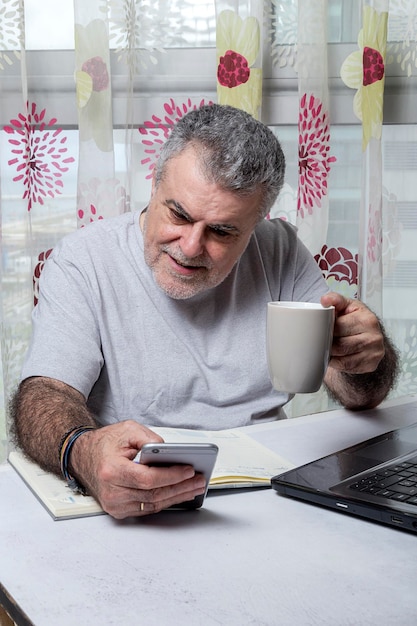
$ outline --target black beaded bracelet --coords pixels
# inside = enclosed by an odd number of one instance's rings
[[[75,441],[83,434],[91,430],[95,430],[96,428],[92,426],[79,426],[73,428],[65,434],[61,440],[59,450],[59,459],[61,472],[69,487],[73,491],[86,495],[86,491],[83,485],[80,484],[75,478],[71,476],[68,470],[68,465],[71,449]]]

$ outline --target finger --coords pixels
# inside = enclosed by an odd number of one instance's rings
[[[189,465],[179,465],[167,467],[150,467],[136,463],[127,459],[119,458],[116,464],[110,460],[100,468],[100,478],[95,495],[106,512],[118,518],[125,517],[132,507],[128,503],[135,502],[134,508],[137,510],[137,502],[151,502],[156,503],[172,497],[180,501],[183,494],[196,489],[200,489],[205,484],[204,479],[200,474],[196,475],[193,467]]]
[[[334,332],[334,339],[332,349],[332,354],[352,354],[363,351],[375,351],[382,357],[384,346],[383,334],[377,317],[365,307],[350,314],[339,317],[336,321]]]
[[[340,332],[334,336],[331,352],[331,356],[350,356],[371,350],[374,348],[374,338],[368,333],[358,332],[353,334],[352,329],[340,329]]]
[[[116,453],[118,458],[120,455],[130,460],[134,458],[143,445],[147,443],[159,443],[163,442],[163,438],[159,435],[148,428],[131,420],[126,420],[122,422],[105,426],[92,431],[92,437],[94,437],[94,457],[99,463],[101,458],[105,462]],[[85,449],[82,457],[93,459],[89,450]],[[77,445],[82,448],[83,443],[87,444],[89,441],[87,437],[83,437],[81,443]]]
[[[119,465],[118,482],[120,486],[138,489],[150,490],[183,483],[185,481],[191,479],[196,475],[193,466],[180,464],[167,467],[149,466],[138,463],[134,463],[131,461],[127,461]]]
[[[340,371],[344,371],[348,373],[368,373],[374,371],[383,357],[385,352],[382,334],[370,332],[364,332],[355,335],[339,337],[335,337],[333,343],[331,351],[331,357],[329,362],[329,366]]]
[[[108,499],[103,507],[108,513],[117,519],[121,519],[131,516],[140,516],[158,512],[162,510],[186,501],[190,501],[206,492],[206,483],[203,475],[197,475],[196,477],[179,485],[172,485],[158,489],[147,490],[137,489],[122,489],[114,490],[112,497]]]
[[[133,459],[144,444],[149,443],[161,443],[164,441],[162,437],[147,427],[137,423],[132,420],[123,421],[123,427],[119,435],[119,440],[115,442],[118,448],[122,450],[127,458]]]
[[[365,307],[360,307],[351,312],[338,316],[335,322],[334,333],[334,337],[345,337],[356,336],[363,334],[370,337],[381,338],[380,326],[377,318],[370,310]]]
[[[139,508],[141,514],[151,514],[156,513],[174,506],[177,506],[185,502],[192,502],[195,498],[204,494],[206,490],[205,481],[202,486],[197,489],[193,489],[189,491],[182,492],[174,496],[170,495],[162,500],[152,501],[141,501]]]
[[[370,309],[359,300],[346,298],[340,294],[330,292],[321,297],[321,304],[324,306],[334,306],[336,313],[334,331],[335,336],[357,334],[360,332],[365,332],[368,328],[372,330],[376,328],[379,330],[379,323],[377,318]]]
[[[345,310],[351,301],[351,300],[338,293],[334,292],[329,292],[322,296],[320,302],[325,307],[334,306],[337,314]]]
[[[332,357],[329,362],[329,367],[339,371],[354,374],[363,374],[371,372],[375,370],[379,361],[373,357],[366,358],[361,354],[354,354],[347,356],[340,357],[336,356]]]

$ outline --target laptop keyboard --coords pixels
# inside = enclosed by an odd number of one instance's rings
[[[393,464],[372,472],[349,486],[350,489],[382,497],[415,505],[417,508],[417,456],[400,463]]]

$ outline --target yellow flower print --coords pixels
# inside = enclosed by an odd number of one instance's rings
[[[385,67],[384,62],[386,50],[388,12],[379,13],[370,6],[365,6],[363,10],[363,27],[359,34],[358,41],[359,49],[348,56],[341,67],[341,78],[348,87],[357,89],[353,105],[355,115],[362,121],[363,131],[362,148],[365,150],[371,137],[381,139],[383,112],[383,100],[385,73]]]
[[[262,85],[262,69],[253,67],[258,56],[260,48],[260,30],[258,20],[252,16],[243,20],[233,10],[225,10],[220,13],[217,22],[216,37],[218,70],[217,71],[217,95],[218,103],[230,105],[244,110],[255,117],[258,115],[261,103]]]

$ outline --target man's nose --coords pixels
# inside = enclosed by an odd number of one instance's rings
[[[182,235],[180,247],[184,255],[191,258],[201,255],[204,249],[205,238],[204,227],[195,223],[186,226]]]

